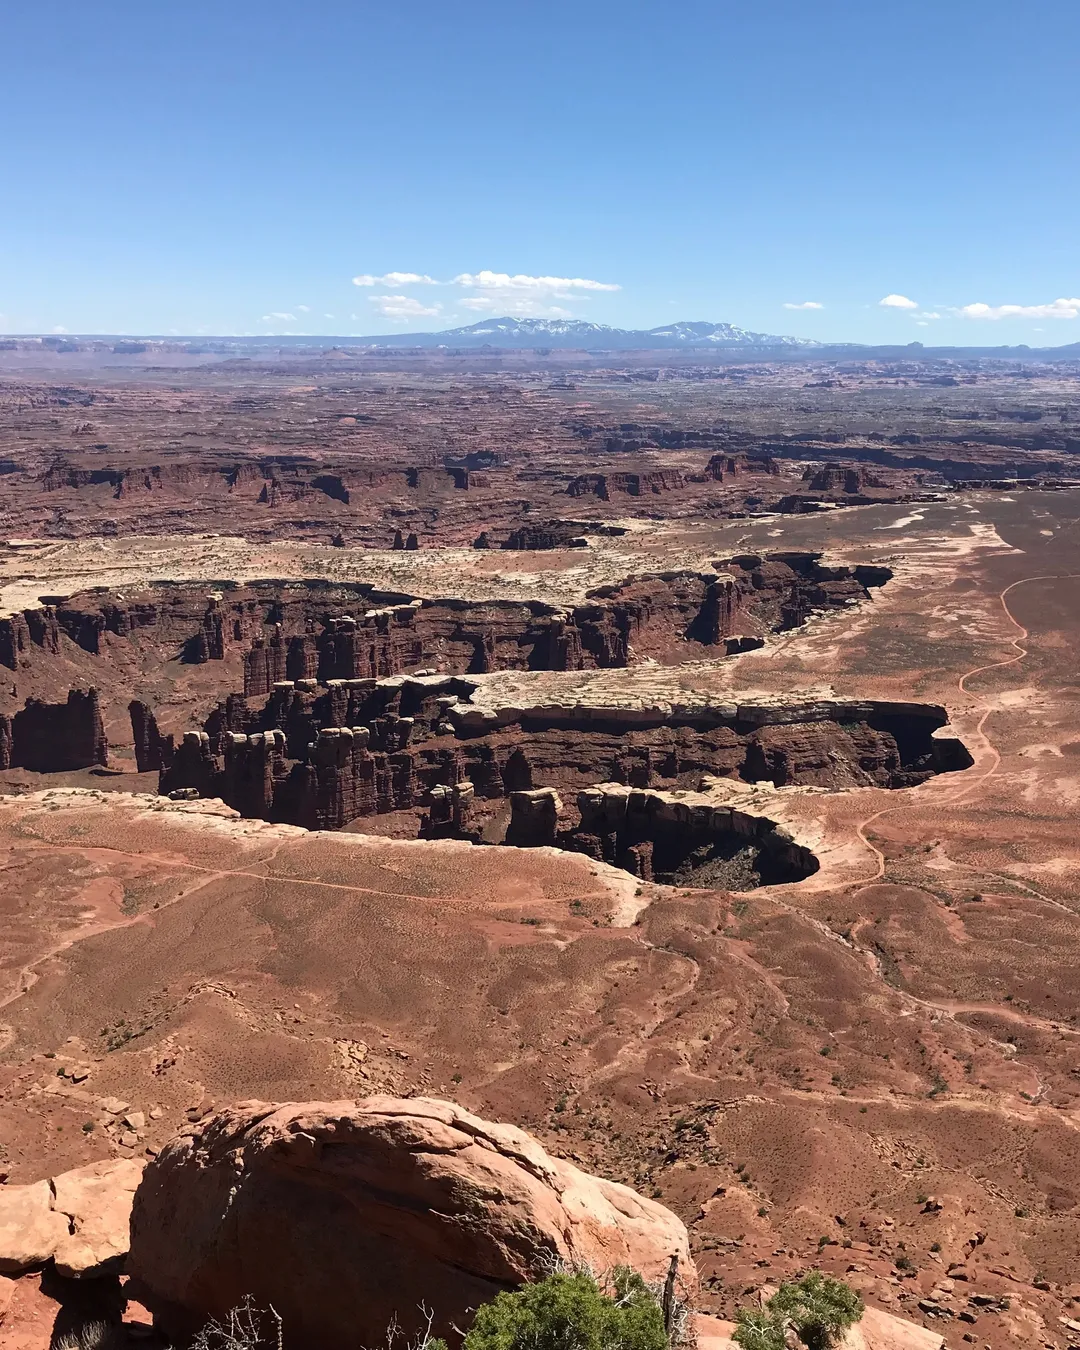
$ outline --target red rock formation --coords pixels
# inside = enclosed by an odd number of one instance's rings
[[[275,683],[286,678],[288,649],[280,624],[276,624],[267,636],[257,634],[244,658],[244,696],[267,693]]]
[[[0,763],[5,756],[9,762],[2,767],[21,767],[40,772],[58,772],[108,764],[108,748],[101,715],[98,691],[92,688],[88,690],[71,689],[65,703],[49,703],[36,699],[28,699],[25,706],[0,728]]]
[[[566,521],[550,521],[522,527],[511,532],[500,547],[506,550],[547,550],[586,546],[586,541],[579,539],[583,527],[580,522]]]
[[[312,631],[318,603],[286,600],[276,607],[284,622],[266,635],[258,632],[245,659],[245,694],[263,695],[279,680],[317,677],[322,680],[382,677],[429,663],[473,674],[508,668],[575,669],[626,665],[631,644],[643,655],[686,637],[713,646],[740,630],[791,626],[803,621],[812,608],[829,607],[866,596],[865,586],[848,571],[822,569],[812,557],[803,568],[793,554],[790,560],[739,559],[731,578],[679,572],[642,578],[597,590],[591,600],[564,612],[547,605],[512,602],[407,601],[370,610],[358,618],[347,614],[321,617],[321,631]],[[304,631],[286,637],[284,630],[300,623]]]
[[[220,795],[222,772],[215,760],[210,744],[210,737],[207,732],[187,731],[176,748],[172,762],[159,776],[159,792],[165,795],[192,790],[202,797],[212,797]]]
[[[441,784],[432,787],[428,795],[428,809],[421,821],[419,834],[421,838],[467,838],[477,843],[481,835],[473,828],[472,811],[475,795],[473,784],[467,780],[450,786]]]
[[[174,752],[174,738],[170,735],[162,738],[153,712],[140,700],[133,700],[129,705],[129,709],[138,773],[160,771],[168,767],[172,760]]]
[[[244,816],[267,819],[273,816],[276,786],[286,777],[288,770],[285,760],[285,734],[279,730],[248,734],[227,732],[224,747],[224,766],[221,796]]]
[[[232,698],[208,719],[204,732],[188,736],[159,782],[162,793],[196,787],[203,795],[219,795],[244,814],[321,829],[336,829],[356,818],[428,805],[421,830],[427,835],[452,834],[456,799],[440,791],[469,783],[478,804],[531,793],[514,804],[508,842],[554,842],[555,823],[536,828],[525,819],[539,789],[576,792],[602,782],[642,789],[695,788],[705,776],[842,789],[854,786],[907,787],[936,773],[966,767],[971,760],[959,742],[934,736],[947,719],[937,707],[878,703],[839,703],[714,707],[677,714],[663,708],[534,708],[502,713],[475,708],[461,698],[476,686],[463,677],[409,676],[382,680],[334,680],[322,690],[314,681],[280,682],[261,706]],[[475,831],[472,802],[458,825],[464,837]]]
[[[584,474],[571,479],[566,490],[568,496],[575,497],[593,495],[606,502],[614,495],[638,496],[681,490],[685,485],[684,477],[679,470],[655,470],[637,473],[631,472],[598,474],[594,473]]]
[[[733,890],[798,881],[819,871],[818,859],[770,819],[701,800],[694,802],[656,793],[604,785],[579,794],[580,827],[560,834],[559,844],[605,861],[643,879],[679,884],[714,885]]]
[[[754,456],[720,453],[712,456],[705,467],[705,477],[714,481],[721,481],[747,474],[752,475],[778,476],[781,472],[779,462],[770,455]]]
[[[485,1122],[448,1101],[375,1097],[357,1102],[269,1105],[249,1103],[218,1115],[169,1144],[148,1165],[135,1199],[131,1222],[130,1291],[153,1312],[156,1324],[182,1345],[211,1317],[223,1317],[248,1295],[262,1309],[272,1304],[282,1319],[286,1344],[341,1350],[382,1343],[388,1323],[396,1319],[407,1341],[425,1326],[424,1308],[434,1310],[433,1332],[457,1343],[475,1308],[503,1290],[547,1274],[557,1260],[604,1270],[625,1263],[652,1280],[662,1278],[675,1255],[684,1292],[692,1294],[697,1283],[684,1226],[670,1211],[626,1187],[594,1177],[545,1152],[535,1139],[516,1128]]]
[[[32,647],[38,647],[44,654],[54,655],[58,653],[60,632],[55,609],[51,606],[45,606],[39,609],[32,609],[0,619],[0,663],[13,670],[28,665]]]
[[[430,600],[377,592],[369,585],[353,584],[257,582],[208,595],[206,585],[163,582],[124,599],[96,593],[72,596],[58,606],[29,609],[0,622],[0,659],[10,670],[46,670],[47,660],[68,640],[87,653],[109,659],[114,637],[135,643],[141,650],[179,649],[184,662],[223,660],[235,646],[244,651],[246,695],[261,696],[282,680],[380,678],[425,666],[470,674],[502,669],[577,669],[626,665],[632,655],[669,657],[686,638],[716,647],[734,635],[751,636],[800,623],[811,610],[866,598],[866,586],[888,579],[888,569],[829,569],[813,555],[789,553],[719,562],[717,573],[674,572],[641,576],[595,590],[583,603],[563,609],[543,602]]]
[[[864,724],[845,727],[830,722],[791,726],[767,726],[750,735],[742,775],[749,781],[768,781],[778,786],[798,784],[836,788],[886,782],[896,786],[902,786],[904,777],[899,751],[894,736]]]
[[[869,482],[869,476],[864,466],[847,466],[833,462],[829,462],[814,471],[808,471],[806,477],[810,490],[825,492],[841,492],[852,494],[862,492]]]
[[[510,794],[511,818],[505,841],[508,845],[525,847],[554,846],[557,842],[557,836],[562,804],[557,792],[552,788],[541,788],[534,790],[515,791]]]

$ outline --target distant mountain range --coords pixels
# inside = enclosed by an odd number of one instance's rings
[[[655,350],[677,348],[783,348],[816,349],[826,345],[813,340],[750,331],[729,323],[682,321],[646,330],[623,329],[584,320],[502,317],[438,332],[372,336],[360,340],[371,345],[395,347],[418,346],[533,348],[540,346],[556,348],[629,350],[634,349]]]
[[[146,355],[156,347],[169,350],[185,349],[192,354],[218,353],[233,359],[255,359],[269,349],[299,353],[343,356],[359,349],[394,351],[417,349],[492,352],[512,350],[575,351],[600,355],[624,351],[697,353],[690,359],[706,360],[706,352],[732,363],[766,361],[968,360],[981,359],[1052,362],[1080,360],[1080,342],[1054,347],[1007,346],[925,346],[920,341],[883,345],[823,341],[752,331],[727,322],[681,321],[645,330],[625,329],[579,319],[551,319],[505,316],[441,331],[368,335],[284,334],[199,336],[163,335],[11,335],[0,337],[0,352],[43,347],[59,354],[83,350],[87,343],[122,356]]]
[[[889,346],[853,343],[826,343],[811,339],[752,331],[727,322],[681,321],[645,330],[619,328],[586,320],[501,317],[438,332],[379,335],[347,339],[348,344],[400,349],[407,348],[583,349],[592,351],[653,350],[720,351],[734,358],[759,356],[770,359],[796,359],[803,353],[828,360],[917,358],[923,357],[1020,359],[1037,352],[1046,360],[1080,360],[1080,342],[1054,348],[1032,348],[1026,345],[991,347],[925,347],[920,341]]]

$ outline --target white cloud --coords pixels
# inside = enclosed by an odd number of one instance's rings
[[[887,295],[878,302],[880,307],[892,308],[909,310],[914,309],[918,309],[918,303],[902,295],[893,293]]]
[[[926,321],[937,320],[942,317],[939,313],[931,311],[921,311],[916,318],[921,321]]]
[[[416,317],[435,317],[441,312],[441,306],[437,304],[427,307],[414,298],[401,295],[379,295],[369,297],[370,303],[375,306],[381,316],[396,320],[406,320]]]
[[[285,312],[272,312],[269,314],[262,316],[262,322],[285,321],[296,321],[296,315]]]
[[[521,316],[570,317],[570,311],[556,301],[583,300],[591,293],[619,291],[621,286],[587,278],[505,273],[484,269],[474,273],[461,273],[447,281],[439,281],[425,274],[393,272],[380,276],[362,274],[353,278],[353,284],[364,287],[385,286],[396,290],[415,285],[455,286],[472,293],[461,301],[462,308],[477,313],[494,313]],[[427,307],[398,294],[371,298],[381,313],[391,318],[432,317],[440,312],[440,306]]]
[[[524,317],[541,317],[564,318],[572,317],[572,311],[556,301],[585,300],[588,293],[617,291],[622,288],[618,284],[601,282],[590,279],[501,273],[483,270],[474,274],[463,273],[453,278],[453,284],[479,293],[460,300],[461,307],[475,312]]]
[[[331,319],[331,320],[335,319],[335,315],[328,313],[324,313],[323,317],[327,319]]]
[[[431,277],[425,274],[394,271],[379,276],[368,274],[363,274],[356,276],[352,279],[354,285],[363,287],[382,286],[400,287],[410,285],[433,285],[440,284]]]
[[[818,302],[808,301],[796,303],[792,302],[784,302],[784,308],[791,310],[820,310],[824,308],[824,305]]]
[[[479,313],[497,314],[501,316],[567,318],[572,317],[572,312],[564,307],[545,302],[541,300],[505,292],[494,291],[489,294],[461,299],[459,303],[462,308]]]
[[[555,295],[565,296],[574,291],[591,291],[610,292],[622,289],[618,284],[605,283],[589,279],[499,273],[483,270],[475,274],[463,273],[453,278],[453,284],[484,291],[519,291],[548,292]]]
[[[65,334],[69,331],[64,325],[56,325],[51,329],[51,333],[58,335]]]
[[[1060,298],[1047,304],[1031,305],[1008,304],[993,306],[980,302],[961,307],[957,312],[963,317],[972,319],[999,320],[1004,318],[1057,319],[1080,319],[1080,298]]]
[[[298,310],[305,313],[310,312],[310,307],[306,305],[301,304],[294,307]]]

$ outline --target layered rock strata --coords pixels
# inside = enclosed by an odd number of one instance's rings
[[[658,864],[628,854],[646,840],[632,837],[636,824],[592,826],[595,810],[586,790],[605,783],[639,790],[692,789],[708,776],[788,788],[912,787],[937,774],[967,767],[972,761],[960,741],[939,734],[948,721],[944,709],[929,705],[829,700],[800,704],[769,701],[687,707],[551,706],[491,708],[473,703],[470,696],[481,683],[463,676],[423,675],[371,680],[278,682],[267,700],[230,698],[214,712],[203,730],[188,732],[160,777],[160,792],[219,796],[244,815],[329,830],[372,815],[427,810],[410,828],[425,837],[477,838],[507,798],[512,808],[505,841],[528,846],[559,843],[613,861],[647,879],[676,874],[685,866],[744,853],[757,829],[732,828],[727,816],[703,821],[700,840],[690,831],[686,857],[674,858],[674,845],[662,845]],[[776,850],[777,866],[767,865],[771,845],[757,841],[747,863],[754,875],[801,876],[815,870],[806,858]],[[575,796],[582,820],[563,809],[559,793]]]
[[[32,698],[13,716],[0,715],[0,769],[19,767],[39,772],[67,771],[108,764],[108,750],[97,688],[87,690],[71,689],[64,703],[51,703]]]
[[[60,652],[65,639],[90,655],[109,657],[116,639],[174,655],[187,665],[218,661],[231,653],[243,655],[245,694],[266,694],[278,680],[377,678],[427,666],[464,674],[503,670],[572,670],[622,667],[645,655],[670,660],[689,642],[724,651],[730,638],[761,635],[798,626],[811,614],[863,601],[892,575],[887,568],[832,566],[815,553],[747,555],[717,563],[715,571],[675,571],[646,574],[589,591],[583,602],[562,607],[543,601],[428,599],[379,590],[369,584],[316,581],[195,584],[159,583],[134,597],[86,592],[0,618],[0,663],[17,672],[30,669]]]
[[[665,793],[643,791],[606,783],[578,795],[579,825],[556,834],[558,844],[619,867],[644,881],[717,886],[732,890],[801,881],[819,870],[819,862],[810,849],[798,843],[787,830],[766,817],[698,797],[688,800]],[[511,807],[517,812],[517,795],[511,798]]]
[[[137,768],[140,773],[160,770],[171,764],[175,749],[173,735],[164,736],[160,733],[155,715],[148,706],[139,700],[132,700],[129,705]]]

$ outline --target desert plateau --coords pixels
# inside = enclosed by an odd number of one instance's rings
[[[717,361],[522,351],[467,353],[304,348],[191,354],[179,343],[131,351],[76,340],[0,351],[0,1194],[97,1163],[153,1160],[234,1104],[432,1100],[525,1130],[551,1158],[660,1202],[686,1225],[703,1314],[728,1320],[747,1299],[812,1267],[847,1281],[876,1315],[900,1316],[953,1350],[1080,1346],[1080,684],[1080,365],[976,359]],[[32,1272],[15,1278],[0,1337],[10,1350],[45,1350],[72,1295]]]

